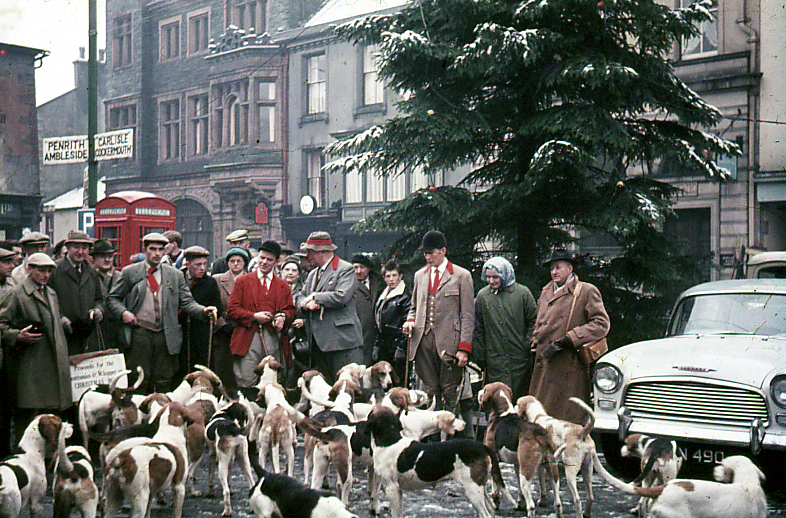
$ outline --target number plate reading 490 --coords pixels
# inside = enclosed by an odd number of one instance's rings
[[[707,448],[700,448],[692,446],[688,447],[680,446],[682,447],[678,447],[678,455],[682,458],[684,462],[695,464],[717,464],[723,461],[725,454],[723,451]]]

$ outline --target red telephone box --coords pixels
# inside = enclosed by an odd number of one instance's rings
[[[96,203],[95,212],[95,239],[105,239],[111,242],[118,251],[115,257],[115,265],[121,268],[132,263],[131,255],[145,251],[142,241],[143,236],[152,232],[163,233],[168,230],[176,230],[175,204],[165,199],[150,193],[138,191],[122,191],[108,196]]]

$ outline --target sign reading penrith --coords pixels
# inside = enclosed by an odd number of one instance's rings
[[[88,152],[87,137],[83,135],[75,136],[43,138],[43,165],[53,165],[84,162],[88,160]],[[133,129],[129,128],[95,135],[96,161],[133,157]]]

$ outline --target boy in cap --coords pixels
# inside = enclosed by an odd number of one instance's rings
[[[57,260],[55,269],[49,281],[49,285],[56,293],[62,305],[61,309],[64,329],[68,342],[69,355],[73,355],[98,350],[97,338],[95,337],[96,323],[102,321],[104,309],[104,296],[99,275],[87,260],[93,241],[85,232],[71,230],[65,240],[66,257]]]
[[[259,377],[253,371],[266,355],[271,355],[282,365],[286,366],[290,364],[290,351],[284,347],[288,342],[282,340],[282,331],[285,325],[292,322],[296,313],[290,286],[273,272],[281,253],[281,246],[276,241],[265,241],[260,247],[258,254],[257,269],[236,279],[228,304],[227,316],[237,324],[231,336],[230,347],[234,359],[233,366],[238,386],[243,387],[253,386]]]
[[[13,365],[11,383],[12,393],[6,396],[13,402],[16,437],[21,437],[26,427],[35,416],[41,413],[53,413],[61,415],[72,406],[71,383],[67,343],[61,322],[61,315],[57,295],[47,284],[56,265],[48,255],[39,252],[31,254],[27,259],[28,277],[15,287],[0,303],[0,333],[7,361]]]
[[[160,233],[150,233],[143,237],[145,256],[144,261],[127,266],[122,270],[120,280],[112,289],[107,299],[108,308],[125,323],[124,336],[127,368],[133,371],[140,365],[145,371],[145,379],[140,389],[140,393],[166,392],[174,388],[176,374],[179,366],[178,357],[182,347],[182,332],[178,322],[178,309],[195,318],[216,318],[216,308],[203,306],[195,301],[182,273],[171,266],[161,262],[168,239]]]
[[[323,374],[331,385],[334,382],[339,369],[349,363],[363,364],[362,332],[355,301],[355,292],[357,288],[357,278],[352,264],[342,260],[333,253],[336,248],[327,232],[317,231],[309,236],[304,246],[307,256],[313,267],[295,301],[296,307],[305,313],[306,332],[310,342],[313,367]]]
[[[217,283],[214,278],[206,274],[207,262],[211,252],[200,246],[192,246],[185,249],[182,254],[185,258],[187,265],[184,272],[185,277],[195,301],[204,306],[212,306],[217,308],[219,314],[223,312],[220,292]],[[185,343],[180,354],[180,374],[185,375],[193,370],[195,364],[207,366],[209,358],[213,360],[209,350],[210,342],[210,323],[202,318],[192,318],[183,312],[180,319],[185,336]]]
[[[168,264],[180,270],[183,266],[184,257],[184,252],[181,248],[183,241],[182,235],[180,232],[173,230],[168,230],[163,234],[169,241],[165,248],[165,254],[161,261]]]

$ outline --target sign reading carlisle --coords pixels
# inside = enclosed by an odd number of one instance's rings
[[[87,161],[88,153],[87,136],[74,136],[43,138],[43,165],[53,165],[75,163]],[[95,135],[96,161],[133,157],[133,129],[129,128]]]

